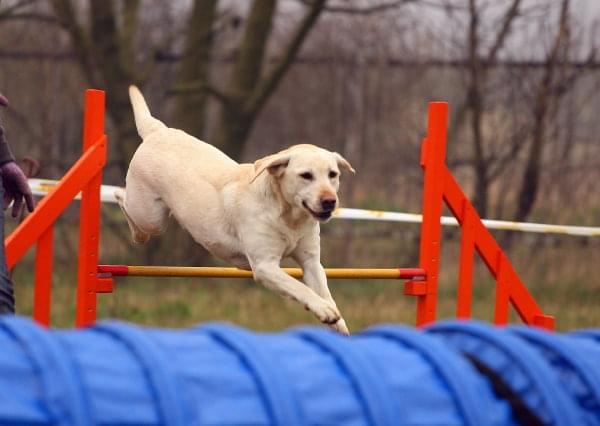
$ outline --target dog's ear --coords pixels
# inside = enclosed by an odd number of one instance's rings
[[[339,167],[344,169],[354,174],[356,173],[355,170],[347,160],[338,153],[336,152],[333,153],[336,159],[338,166]]]
[[[288,164],[290,160],[290,155],[287,153],[279,153],[267,156],[255,161],[254,166],[255,173],[251,181],[252,182],[261,174],[266,170],[273,176],[281,176],[285,168]]]

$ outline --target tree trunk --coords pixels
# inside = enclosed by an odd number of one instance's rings
[[[480,11],[475,0],[469,0],[469,11],[470,19],[468,33],[468,46],[469,80],[467,98],[465,104],[465,112],[470,111],[470,123],[473,145],[473,155],[472,162],[474,170],[475,184],[473,205],[482,217],[487,217],[489,208],[489,187],[494,178],[494,173],[490,170],[491,156],[486,151],[483,133],[484,103],[485,84],[488,79],[488,72],[483,66],[481,57],[485,57],[487,63],[495,62],[509,35],[514,21],[519,14],[519,10],[522,0],[513,0],[503,17],[500,28],[495,35],[490,48],[486,55],[481,56],[480,47],[481,36],[479,23]],[[506,166],[500,162],[497,174],[501,173],[501,168]],[[456,128],[451,128],[452,132],[456,132]]]
[[[546,142],[546,125],[548,112],[552,101],[552,95],[554,80],[554,75],[559,64],[558,57],[563,41],[568,38],[569,30],[568,22],[569,16],[569,0],[562,0],[558,29],[552,49],[548,54],[544,74],[539,87],[534,107],[534,124],[532,140],[528,153],[526,167],[521,182],[517,203],[517,207],[514,217],[514,221],[525,221],[530,214],[536,201],[539,188],[539,182],[541,174],[541,166],[544,146]]]
[[[77,21],[76,13],[70,0],[53,0],[54,10],[71,36],[78,60],[89,83],[94,87],[103,87],[107,92],[106,100],[108,113],[116,127],[118,143],[113,145],[118,155],[117,162],[121,176],[124,178],[129,162],[139,142],[131,112],[128,95],[128,85],[140,81],[141,77],[135,74],[135,56],[130,53],[136,50],[132,44],[137,27],[137,13],[140,1],[134,0],[127,2],[124,11],[123,28],[118,28],[113,1],[91,0],[89,10],[90,32],[86,33]]]
[[[209,84],[210,63],[213,38],[213,26],[215,19],[218,0],[195,0],[188,24],[185,45],[179,68],[178,83],[183,86],[192,82],[205,86]],[[202,90],[185,90],[178,93],[174,125],[199,138],[203,138],[206,124],[206,114],[208,93]]]
[[[543,148],[545,140],[546,121],[546,117],[549,107],[549,93],[551,81],[551,73],[547,73],[541,86],[536,102],[534,117],[534,125],[532,141],[527,156],[527,161],[521,182],[514,220],[520,222],[525,220],[529,215],[533,207],[538,192],[539,184],[541,161],[543,153]]]
[[[270,34],[277,0],[255,0],[250,11],[243,37],[227,90],[217,96],[221,101],[222,106],[218,128],[214,143],[235,159],[240,158],[244,148],[244,144],[263,106],[276,89],[279,83],[291,65],[304,41],[320,15],[326,0],[315,0],[311,2],[307,13],[295,29],[289,42],[282,51],[280,58],[274,66],[262,77],[262,71],[268,38]]]
[[[240,110],[235,106],[223,106],[220,117],[218,131],[213,144],[218,147],[229,156],[237,161],[241,160],[244,148],[244,144],[251,130],[257,115],[249,115]]]
[[[473,140],[474,155],[475,189],[474,201],[473,202],[474,206],[479,213],[481,217],[487,217],[488,203],[488,189],[489,185],[488,172],[488,166],[484,153],[482,131],[482,106],[477,71],[473,71],[474,77],[474,81],[470,96],[471,98],[470,104],[471,114],[471,128]]]
[[[272,22],[276,6],[278,0],[254,0],[246,24],[244,33],[228,85],[227,92],[230,97],[229,102],[225,102],[222,106],[217,133],[213,143],[234,159],[239,159],[243,150],[243,145],[254,122],[256,113],[249,116],[245,110],[247,102],[260,79],[264,61],[266,46],[272,27]]]
[[[475,0],[470,0],[469,50],[469,58],[470,86],[468,90],[468,97],[467,104],[470,111],[470,124],[473,141],[473,159],[475,175],[475,192],[473,204],[481,217],[487,217],[488,197],[488,184],[487,167],[484,150],[482,131],[483,100],[481,91],[482,91],[483,72],[479,55],[479,36],[478,32],[479,22],[479,13],[476,7]]]

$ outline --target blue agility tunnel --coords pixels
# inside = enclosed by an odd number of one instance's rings
[[[559,336],[525,328],[499,329],[471,323],[441,323],[424,332],[401,326],[377,326],[348,339],[320,328],[296,328],[280,334],[262,334],[223,324],[209,324],[186,330],[149,329],[116,322],[101,322],[95,327],[73,331],[48,331],[21,317],[0,318],[0,424],[18,425],[328,425],[506,425],[537,421],[543,424],[598,424],[597,367],[588,369],[600,351],[600,342],[583,335]]]
[[[524,424],[557,425],[600,425],[600,344],[580,337],[595,335],[593,331],[565,336],[530,327],[518,326],[499,328],[475,322],[450,321],[430,326],[427,332],[443,340],[447,347],[463,353],[493,385],[497,394],[510,402],[517,420]]]

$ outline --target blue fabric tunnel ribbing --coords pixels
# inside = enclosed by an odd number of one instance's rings
[[[259,333],[224,324],[207,324],[186,330],[151,329],[112,321],[82,330],[49,331],[22,317],[1,317],[0,324],[0,425],[90,425],[502,425],[519,424],[513,405],[492,382],[500,380],[520,400],[533,417],[547,424],[600,424],[600,341],[593,330],[568,335],[552,334],[525,327],[496,328],[478,323],[452,321],[438,324],[421,331],[398,325],[377,326],[348,338],[317,327],[297,328],[279,334]]]

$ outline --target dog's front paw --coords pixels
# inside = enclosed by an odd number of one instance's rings
[[[348,328],[344,319],[340,317],[340,319],[335,323],[330,325],[331,328],[339,333],[347,336],[350,335],[349,329]]]
[[[329,301],[319,298],[313,303],[307,306],[317,317],[321,322],[330,325],[337,323],[341,319],[341,315],[338,309],[335,304]]]

